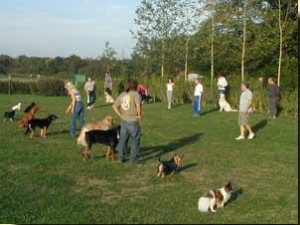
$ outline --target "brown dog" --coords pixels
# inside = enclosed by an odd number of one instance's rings
[[[112,116],[106,116],[103,120],[95,122],[96,123],[90,123],[83,126],[81,130],[80,134],[77,140],[77,144],[86,147],[89,145],[86,142],[85,133],[91,130],[102,130],[104,131],[109,129],[114,125],[115,121]]]
[[[39,109],[37,106],[33,106],[28,113],[25,113],[21,119],[19,123],[19,128],[28,128],[28,122],[33,119],[34,119],[34,117],[36,113]]]

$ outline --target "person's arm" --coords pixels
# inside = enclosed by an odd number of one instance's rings
[[[137,116],[139,124],[140,124],[142,119],[141,112],[141,105],[140,104],[136,104]]]
[[[248,111],[252,105],[252,94],[249,94],[248,100],[246,108],[246,112],[245,112],[247,115]]]
[[[89,95],[89,93],[87,89],[87,83],[88,85],[87,81],[84,86],[84,89],[87,95]]]
[[[75,95],[71,92],[69,92],[69,94],[71,98],[71,102],[69,106],[68,107],[65,112],[66,114],[70,112],[73,113],[74,111],[74,109],[76,101]]]
[[[119,107],[117,107],[114,105],[112,106],[116,114],[122,119],[122,115],[119,109]]]

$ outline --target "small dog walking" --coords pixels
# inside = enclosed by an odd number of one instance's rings
[[[15,113],[16,111],[20,111],[21,109],[21,104],[20,101],[17,105],[13,106],[11,111],[8,112],[4,112],[3,118],[4,122],[7,118],[8,119],[12,122],[14,119]]]
[[[180,155],[176,154],[168,161],[161,161],[160,156],[159,158],[159,162],[160,162],[157,168],[157,176],[160,177],[165,177],[165,176],[178,171],[178,169],[181,165],[181,162],[183,158],[183,155]]]
[[[223,208],[224,206],[229,200],[231,196],[233,188],[230,182],[229,182],[221,188],[220,189],[212,190],[207,191],[203,196],[199,198],[198,203],[198,210],[201,212],[207,212],[211,211],[212,212],[216,212],[216,208]]]
[[[46,138],[47,132],[48,129],[50,125],[54,120],[58,119],[58,117],[52,114],[47,117],[48,118],[40,119],[33,119],[28,122],[28,127],[26,132],[27,134],[30,130],[30,138],[33,138],[34,132],[37,127],[40,128],[41,132],[40,135],[42,138]]]
[[[84,148],[83,153],[83,159],[84,161],[89,158],[90,158],[92,145],[97,143],[102,144],[109,146],[109,147],[106,153],[106,159],[116,160],[116,153],[115,149],[119,141],[120,135],[120,125],[116,127],[105,131],[101,130],[91,130],[85,133],[85,137],[87,145],[88,146]]]

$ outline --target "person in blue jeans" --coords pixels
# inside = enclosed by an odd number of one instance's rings
[[[116,113],[122,120],[121,124],[121,128],[119,142],[116,148],[118,154],[118,158],[119,162],[124,162],[127,148],[128,139],[131,138],[131,145],[129,161],[132,163],[136,163],[139,159],[140,149],[140,143],[141,131],[140,127],[141,119],[141,101],[140,96],[137,91],[137,82],[133,80],[129,79],[125,85],[125,89],[116,100],[114,104],[113,103],[113,108]]]
[[[200,116],[201,108],[201,97],[203,93],[203,85],[201,83],[200,78],[199,80],[198,78],[194,80],[195,86],[194,96],[193,107],[194,117],[198,117]]]
[[[76,135],[76,126],[77,120],[79,121],[81,128],[84,124],[84,106],[82,102],[81,96],[79,92],[76,88],[72,83],[69,82],[65,84],[65,88],[68,92],[68,94],[71,98],[71,102],[65,112],[66,114],[71,113],[72,113],[71,119],[70,130],[70,136],[75,137]]]

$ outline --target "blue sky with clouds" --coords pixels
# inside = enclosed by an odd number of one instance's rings
[[[122,50],[125,54],[125,58],[129,56],[135,43],[129,29],[135,30],[134,20],[136,7],[139,3],[139,0],[0,0],[0,54],[7,54],[13,56],[25,54],[29,56],[47,56],[51,57],[60,56],[67,56],[75,54],[85,58],[90,57],[94,58],[101,54],[106,40],[109,41],[112,47],[122,56]]]

